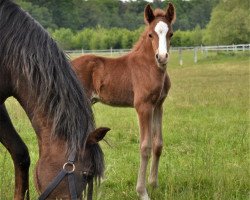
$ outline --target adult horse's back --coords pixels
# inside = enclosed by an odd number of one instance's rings
[[[149,158],[152,152],[152,161],[149,179],[150,184],[154,187],[157,186],[158,178],[158,170],[159,160],[162,150],[163,143],[162,138],[162,106],[170,88],[170,80],[166,70],[169,55],[170,41],[173,34],[172,25],[175,19],[175,11],[174,6],[170,3],[166,11],[159,9],[153,11],[148,4],[145,9],[145,21],[147,25],[146,29],[132,51],[126,55],[118,58],[107,58],[91,55],[82,56],[71,61],[78,76],[87,90],[86,91],[93,103],[97,101],[114,106],[127,106],[136,108],[138,116],[140,128],[140,140],[141,160],[136,189],[139,194],[140,198],[145,200],[149,199],[146,189],[146,171]]]
[[[62,51],[58,49],[56,43],[52,40],[44,29],[26,13],[15,4],[9,0],[0,0],[0,141],[7,148],[11,155],[14,163],[15,171],[15,190],[14,199],[20,199],[29,198],[28,187],[28,174],[30,162],[28,151],[26,146],[14,128],[9,117],[6,109],[4,103],[8,97],[13,96],[18,100],[26,112],[34,128],[37,135],[39,148],[39,159],[36,166],[35,177],[36,186],[38,191],[43,193],[39,199],[55,198],[62,199],[72,199],[81,198],[83,189],[89,184],[89,199],[91,199],[93,177],[102,177],[104,164],[102,152],[97,142],[103,138],[108,129],[102,129],[94,130],[95,127],[91,108],[82,88],[79,83],[68,61]],[[68,176],[68,181],[64,178]]]

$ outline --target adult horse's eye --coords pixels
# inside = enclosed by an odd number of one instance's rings
[[[173,33],[171,33],[169,34],[170,38],[173,36]]]
[[[153,37],[153,36],[150,32],[148,36],[151,38]]]

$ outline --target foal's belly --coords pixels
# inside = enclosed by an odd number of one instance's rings
[[[98,92],[96,92],[91,96],[93,96],[93,100],[101,102],[105,104],[113,106],[126,107],[133,107],[133,103],[134,95],[132,90],[128,90],[122,89],[118,87],[117,88],[105,86],[103,86],[98,94]]]

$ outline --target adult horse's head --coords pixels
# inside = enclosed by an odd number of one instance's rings
[[[12,96],[17,99],[26,112],[35,130],[37,136],[39,149],[39,158],[36,166],[35,175],[36,186],[39,192],[43,193],[41,199],[66,199],[81,198],[82,192],[86,186],[86,184],[90,184],[90,197],[91,195],[92,182],[94,177],[98,178],[102,176],[104,168],[103,154],[98,143],[105,135],[109,129],[103,128],[95,130],[95,125],[90,103],[67,58],[47,32],[29,15],[10,0],[0,0],[0,119],[1,123],[0,130],[0,140],[10,152],[14,162],[15,168],[15,194],[14,199],[23,199],[26,193],[28,197],[28,184],[29,156],[25,145],[14,129],[8,117],[7,113],[2,105],[8,97]]]
[[[56,139],[48,139],[48,142],[45,137],[40,152],[42,148],[41,156],[38,161],[36,167],[35,176],[35,182],[36,188],[41,195],[38,200],[51,199],[77,199],[82,197],[82,193],[85,189],[88,196],[88,199],[92,199],[93,185],[93,181],[99,179],[103,176],[104,166],[103,154],[98,142],[102,140],[106,134],[110,129],[108,128],[99,128],[91,132],[86,141],[85,148],[79,151],[75,150],[71,150],[68,153],[64,150],[68,148],[64,140]],[[53,142],[53,146],[47,149],[46,144]],[[86,190],[88,184],[88,190]]]
[[[173,35],[173,31],[172,24],[174,23],[175,19],[175,9],[172,3],[169,3],[166,11],[160,10],[162,9],[156,9],[154,12],[149,4],[145,7],[144,14],[144,18],[145,22],[148,26],[148,36],[151,41],[153,50],[155,54],[155,58],[157,63],[159,67],[165,69],[168,62],[169,57],[170,43],[171,38]]]

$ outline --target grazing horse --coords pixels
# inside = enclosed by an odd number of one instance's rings
[[[39,193],[42,193],[39,199],[75,199],[82,198],[82,193],[88,184],[88,199],[92,199],[93,180],[98,179],[103,175],[104,165],[103,153],[98,143],[105,135],[109,128],[102,128],[95,130],[95,125],[89,99],[86,96],[82,87],[70,65],[69,61],[44,29],[30,16],[18,6],[9,0],[0,0],[0,141],[7,149],[11,155],[14,163],[15,173],[15,183],[14,200],[29,199],[29,173],[30,160],[28,149],[14,128],[4,104],[5,100],[11,96],[16,98],[27,114],[37,135],[39,150],[39,157],[35,171],[35,184]]]
[[[141,154],[140,165],[136,189],[141,199],[149,199],[146,189],[146,171],[149,158],[152,151],[152,163],[149,178],[149,182],[153,187],[157,187],[158,177],[158,170],[159,160],[162,150],[163,145],[162,136],[162,123],[163,103],[167,95],[170,88],[170,80],[166,70],[169,56],[170,40],[173,34],[172,25],[175,19],[175,9],[173,4],[169,3],[166,11],[157,8],[154,12],[148,4],[145,8],[144,18],[147,25],[145,30],[138,42],[129,54],[116,58],[106,58],[93,55],[87,55],[79,57],[72,61],[72,64],[78,77],[82,82],[86,89],[87,94],[91,99],[93,103],[99,101],[105,104],[116,106],[126,106],[135,108],[138,115],[140,130],[140,148]]]

